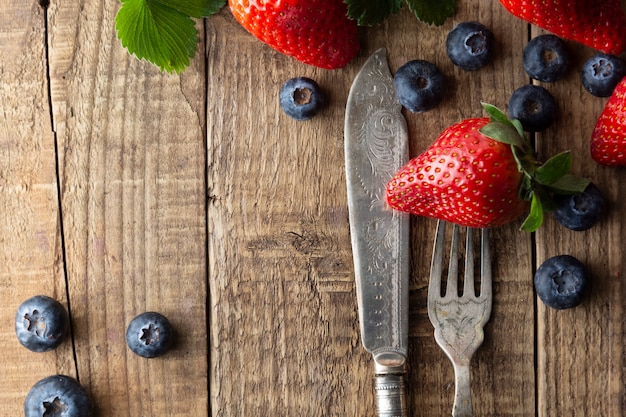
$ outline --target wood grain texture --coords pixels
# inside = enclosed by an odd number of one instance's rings
[[[550,85],[540,84],[553,94],[557,100],[560,114],[556,124],[536,138],[538,154],[542,159],[570,148],[574,159],[573,172],[589,178],[601,189],[607,203],[607,216],[590,230],[581,232],[568,231],[550,217],[537,235],[537,265],[555,255],[566,254],[574,256],[586,265],[591,278],[591,291],[583,303],[574,309],[558,311],[547,308],[540,300],[537,304],[538,359],[538,410],[540,416],[577,415],[620,416],[626,409],[626,352],[623,346],[626,339],[626,321],[624,317],[624,302],[626,287],[623,282],[622,273],[626,267],[626,260],[623,255],[623,239],[626,225],[623,216],[626,202],[623,197],[625,176],[624,170],[600,166],[592,160],[589,148],[591,133],[607,99],[592,96],[581,86],[580,73],[583,63],[596,52],[590,49],[570,42],[568,46],[574,58],[574,67],[566,79]],[[545,33],[535,28],[533,36]]]
[[[200,46],[190,68],[182,75],[165,74],[127,54],[116,37],[114,19],[120,3],[85,0],[71,2],[53,1],[46,12],[35,2],[0,0],[0,293],[0,347],[4,356],[0,372],[1,415],[21,416],[23,399],[33,382],[49,374],[63,373],[78,377],[96,403],[96,417],[181,416],[375,416],[371,356],[361,347],[350,242],[343,154],[345,105],[352,80],[370,53],[386,46],[392,73],[410,59],[428,59],[437,65],[447,78],[447,96],[439,108],[419,115],[406,112],[412,156],[421,153],[445,127],[464,118],[483,116],[481,100],[506,109],[512,91],[530,82],[522,67],[522,49],[530,38],[543,32],[512,17],[495,1],[459,1],[455,17],[438,28],[419,23],[406,7],[381,26],[360,29],[361,53],[345,69],[328,71],[301,64],[260,43],[237,24],[227,8],[198,24]],[[605,102],[582,91],[577,67],[563,81],[544,86],[556,96],[560,109],[557,125],[533,137],[540,158],[570,148],[574,155],[576,173],[592,177],[606,195],[610,209],[607,218],[589,232],[569,232],[548,216],[544,228],[533,236],[518,231],[521,221],[493,230],[494,305],[485,340],[470,367],[476,416],[538,417],[583,416],[622,417],[626,403],[626,367],[622,238],[625,234],[622,170],[600,167],[589,158],[589,134]],[[427,285],[435,221],[413,217],[411,242],[409,407],[413,416],[431,417],[451,414],[454,386],[452,365],[436,343],[426,309]],[[41,292],[59,299],[71,312],[72,336],[55,351],[37,355],[19,346],[13,328],[15,309],[24,298]],[[533,272],[544,259],[564,252],[585,261],[593,275],[593,288],[584,305],[568,311],[549,310],[533,295]],[[478,72],[465,72],[454,67],[444,53],[445,36],[454,25],[465,20],[478,20],[494,30],[499,48],[493,63]],[[132,355],[123,338],[128,323],[136,315],[150,309],[166,314],[177,330],[178,344],[165,357],[149,360]],[[283,82],[298,75],[314,78],[328,95],[328,106],[311,121],[297,123],[279,110],[278,91]],[[593,51],[571,43],[578,68]]]
[[[357,414],[360,393],[353,388],[370,382],[354,365],[364,360],[358,339],[343,166],[343,109],[351,81],[343,73],[307,68],[259,43],[238,25],[227,10],[208,21],[208,132],[209,246],[211,305],[211,414],[219,416],[260,415],[299,415],[316,416]],[[278,106],[278,91],[282,83],[297,74],[314,78],[329,94],[330,106],[308,123],[290,120]]]
[[[19,416],[23,414],[23,400],[31,386],[38,380],[50,374],[61,373],[75,376],[71,341],[68,337],[54,352],[34,353],[21,346],[15,335],[15,315],[20,302],[40,293],[55,298],[67,307],[67,302],[60,237],[57,185],[55,166],[54,136],[51,127],[46,69],[46,39],[44,13],[35,2],[5,1],[0,8],[0,217],[0,311],[2,327],[0,334],[0,347],[3,357],[0,369],[0,397],[3,415]]]
[[[91,394],[101,416],[128,416],[151,415],[184,416],[207,414],[206,264],[205,165],[204,61],[201,52],[186,75],[164,75],[150,65],[128,56],[116,37],[114,19],[119,4],[114,1],[55,2],[50,9],[50,63],[54,126],[59,142],[59,174],[69,289],[78,375]],[[178,339],[174,350],[162,358],[148,360],[135,355],[126,347],[125,330],[131,318],[145,311],[157,311],[168,317],[177,331]]]

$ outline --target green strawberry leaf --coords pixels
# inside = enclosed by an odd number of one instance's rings
[[[420,20],[429,24],[440,26],[446,21],[446,19],[454,15],[456,6],[456,0],[406,0],[409,8],[416,16]]]
[[[225,4],[227,0],[151,0],[155,3],[159,3],[166,7],[172,8],[191,17],[196,18],[208,17],[218,12]],[[122,0],[123,3],[129,0]]]
[[[490,117],[491,122],[480,130],[484,135],[498,141],[511,145],[520,149],[525,153],[531,154],[532,150],[525,135],[521,122],[515,119],[509,119],[503,111],[497,107],[488,103],[481,102],[482,107]]]
[[[381,23],[389,16],[398,12],[402,6],[404,0],[344,0],[348,7],[348,16],[357,21],[358,25],[365,26],[373,26]]]
[[[118,37],[125,48],[139,59],[144,59],[159,67],[162,71],[173,72],[181,72],[188,66],[195,53],[198,41],[198,34],[192,17],[203,17],[216,12],[225,4],[225,0],[122,0],[122,5],[116,16],[116,28]]]
[[[576,176],[569,173],[572,163],[571,151],[566,151],[554,156],[541,166],[537,168],[534,173],[534,178],[537,183],[543,185],[551,192],[561,194],[573,194],[581,192],[586,188],[590,181],[589,179]]]
[[[545,185],[551,185],[568,173],[572,164],[571,151],[566,151],[552,157],[541,166],[536,168],[534,175],[535,180],[540,184]]]
[[[556,208],[556,202],[554,201],[553,194],[549,191],[547,187],[538,186],[535,191],[541,202],[542,209],[544,213],[547,212],[554,211]]]
[[[521,231],[534,232],[539,228],[543,222],[544,212],[541,200],[537,193],[533,193],[531,201],[530,213],[529,214],[521,226]]]
[[[518,199],[531,202],[530,213],[521,226],[521,230],[532,232],[538,229],[542,223],[545,211],[553,211],[555,207],[554,194],[573,194],[584,191],[590,181],[587,179],[578,177],[569,173],[572,165],[572,157],[569,150],[556,155],[541,165],[535,159],[534,152],[525,135],[521,122],[515,119],[511,120],[497,107],[487,103],[481,103],[485,111],[490,116],[491,122],[480,129],[481,134],[511,146],[513,156],[522,175],[518,193]]]
[[[480,102],[483,108],[490,117],[492,121],[497,121],[502,123],[509,124],[510,120],[502,110],[495,106],[491,104],[484,102]]]
[[[514,126],[510,123],[503,122],[499,120],[495,120],[482,127],[480,131],[483,135],[500,142],[523,149],[527,147],[525,138],[520,136]]]
[[[578,193],[583,192],[590,183],[590,179],[586,178],[582,178],[568,173],[564,175],[559,179],[545,188],[547,188],[554,193],[559,194],[574,194]]]
[[[525,138],[525,136],[522,124],[519,120],[515,119],[513,119],[509,121],[517,131],[520,136]]]
[[[522,177],[521,183],[518,192],[518,197],[520,200],[529,201],[532,199],[534,187],[534,182],[531,176],[525,173]]]
[[[356,0],[344,0],[348,7],[348,16],[357,21],[358,24],[364,26],[372,26],[381,23],[392,14],[397,13],[405,2],[418,19],[429,24],[442,25],[446,19],[454,15],[457,0]]]
[[[496,121],[512,126],[517,131],[519,136],[523,138],[526,142],[524,131],[522,125],[520,121],[516,119],[509,119],[504,112],[497,107],[488,103],[481,102],[481,104],[490,117],[492,121]]]

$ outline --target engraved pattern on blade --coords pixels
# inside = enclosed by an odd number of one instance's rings
[[[394,173],[405,163],[408,156],[407,128],[394,92],[393,81],[384,52],[372,55],[357,76],[348,101],[346,125],[346,159],[351,231],[355,261],[355,269],[363,343],[366,349],[373,353],[380,350],[406,353],[406,279],[408,272],[408,216],[390,209],[385,203],[385,186]]]

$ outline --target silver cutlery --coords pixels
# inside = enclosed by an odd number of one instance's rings
[[[453,363],[455,378],[455,393],[452,417],[473,417],[470,378],[470,362],[474,353],[484,340],[483,328],[490,318],[492,303],[492,276],[488,229],[482,229],[480,261],[480,293],[476,295],[474,279],[474,251],[473,228],[467,228],[463,289],[460,294],[458,289],[459,273],[459,225],[453,225],[447,280],[445,291],[442,295],[442,281],[444,250],[446,239],[446,223],[439,220],[434,245],[428,293],[428,315],[434,327],[436,341]]]
[[[385,186],[394,173],[408,160],[408,135],[406,122],[401,113],[401,107],[396,100],[392,77],[388,66],[386,50],[381,48],[368,58],[356,76],[351,87],[346,108],[345,131],[345,151],[349,217],[361,335],[363,347],[374,356],[374,385],[378,417],[402,417],[407,415],[405,377],[407,370],[408,321],[409,229],[409,214],[393,211],[385,203]]]

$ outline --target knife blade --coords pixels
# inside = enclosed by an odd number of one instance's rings
[[[401,106],[396,99],[392,76],[388,65],[386,48],[381,48],[369,57],[357,74],[349,92],[344,130],[346,174],[350,230],[354,264],[361,337],[364,348],[374,356],[374,384],[378,417],[407,416],[406,391],[408,328],[409,223],[409,215],[393,210],[386,205],[385,188],[388,181],[408,160],[408,132],[406,122],[401,112]]]

